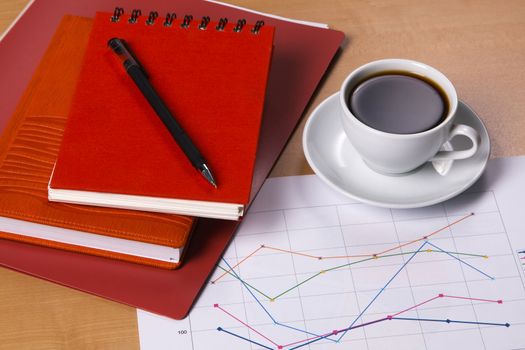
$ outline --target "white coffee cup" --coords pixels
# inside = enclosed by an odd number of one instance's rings
[[[409,172],[430,161],[436,161],[457,160],[471,157],[476,153],[480,140],[478,133],[471,127],[467,125],[454,123],[458,104],[457,92],[451,82],[438,70],[420,62],[404,59],[385,59],[367,63],[353,71],[343,82],[340,91],[341,119],[344,130],[348,138],[361,157],[370,168],[380,173],[395,175]],[[361,121],[352,113],[347,103],[349,96],[357,86],[369,77],[388,71],[401,71],[428,79],[439,85],[448,100],[448,113],[440,123],[432,128],[418,133],[408,134],[389,133],[372,128]],[[440,151],[440,147],[453,138],[461,135],[467,137],[473,142],[471,148],[464,150]]]

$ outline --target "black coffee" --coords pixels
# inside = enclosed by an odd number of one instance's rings
[[[420,76],[411,74],[407,72],[384,72],[380,74],[369,77],[359,84],[350,94],[347,103],[354,116],[367,125],[375,129],[389,133],[404,134],[418,133],[433,128],[442,122],[448,113],[448,101],[444,93],[437,84]]]

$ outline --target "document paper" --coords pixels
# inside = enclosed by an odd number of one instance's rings
[[[483,177],[468,191],[444,203],[425,208],[402,210],[370,207],[336,193],[315,176],[299,176],[268,179],[246,216],[237,234],[188,317],[179,322],[138,310],[141,349],[371,349],[525,349],[525,217],[523,209],[525,201],[525,157],[492,159]]]

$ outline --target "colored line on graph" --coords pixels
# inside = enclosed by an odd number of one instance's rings
[[[260,343],[254,341],[250,339],[237,334],[233,332],[228,331],[222,328],[223,327],[218,327],[217,330],[220,331],[224,332],[233,336],[249,342],[267,349],[272,350],[273,350],[273,348],[266,346]]]
[[[479,269],[473,266],[467,262],[443,250],[432,243],[427,241],[426,243],[435,248],[441,251],[442,251],[448,255],[464,264],[477,271],[487,277],[493,280],[495,279],[495,278],[485,273]]]
[[[385,321],[388,319],[386,318],[381,318],[383,319],[379,319],[372,321],[368,322],[358,325],[339,330],[336,330],[331,333],[336,336],[339,332],[346,332],[350,330],[367,326],[381,322]],[[318,338],[294,347],[289,349],[292,350],[297,349],[304,346],[308,345],[319,340],[324,339],[322,338]]]
[[[298,345],[289,349],[290,350],[294,350],[305,346],[320,340],[325,339],[330,336],[337,335],[338,333],[345,332],[355,329],[386,321],[396,320],[401,321],[431,322],[435,322],[453,324],[466,324],[492,326],[505,327],[507,328],[511,326],[509,323],[500,323],[484,322],[470,321],[446,319],[413,318],[405,317],[395,317],[391,318],[383,318],[358,325],[330,332],[316,338],[308,338],[301,341],[294,342],[278,346],[277,349],[283,349],[294,345]],[[225,332],[236,337],[258,345],[271,350],[273,348],[266,346],[244,337],[229,331],[227,331],[218,326],[217,330]]]
[[[406,252],[387,254],[375,257],[370,257],[352,262],[335,266],[330,268],[325,269],[318,272],[296,284],[288,288],[272,297],[266,293],[255,287],[251,284],[245,281],[244,283],[262,296],[271,301],[274,301],[315,278],[327,272],[333,271],[366,262],[368,261],[381,259],[391,257],[414,254],[417,251],[409,251],[411,252]],[[487,255],[459,252],[455,252],[433,249],[426,249],[416,253],[426,253],[452,254],[456,255],[473,257],[488,258]],[[230,270],[218,265],[221,270],[235,278],[237,277]]]
[[[398,319],[399,320],[417,320],[437,322],[458,323],[469,323],[482,325],[509,326],[509,324],[467,321],[461,321],[446,319],[417,319],[413,318],[397,317],[402,314],[415,309],[421,306],[429,303],[437,299],[443,298],[468,300],[469,301],[477,301],[481,302],[502,304],[503,300],[497,300],[459,296],[446,295],[446,294],[441,293],[436,296],[415,305],[411,307],[392,314],[380,319],[357,325],[348,327],[343,329],[330,331],[318,336],[308,338],[292,342],[287,344],[279,345],[267,336],[258,331],[223,308],[216,304],[214,306],[238,322],[242,324],[268,341],[280,349],[318,339],[319,338],[326,339],[327,337],[337,335],[342,332],[380,322],[386,320]]]
[[[274,324],[280,326],[295,330],[296,331],[304,333],[310,335],[318,337],[319,335],[314,333],[287,325],[283,323],[278,322],[271,314],[263,305],[261,302],[255,295],[241,278],[236,274],[234,270],[232,270],[232,272],[235,276],[254,299],[262,309],[268,316]],[[230,267],[230,266],[227,261],[223,258],[222,259],[227,266]]]
[[[305,343],[290,349],[291,350],[316,342],[322,339],[325,339],[338,342],[345,336],[349,329],[353,329],[355,324],[370,307],[389,285],[409,263],[417,254],[423,251],[423,248],[429,243],[426,239],[424,242],[408,259],[395,273],[378,292],[367,305],[347,328],[343,329],[341,334],[336,340],[332,339],[328,336],[315,334],[311,332],[288,326],[277,321],[263,305],[244,281],[241,279],[224,258],[222,259],[236,279],[238,279],[259,305],[274,323],[275,325],[287,327],[309,335],[317,337]],[[491,278],[492,278],[481,271],[466,263],[462,260],[453,256],[452,257],[472,268]],[[444,252],[440,247],[433,245],[437,249]],[[337,332],[338,335],[341,332]]]
[[[367,305],[354,320],[348,327],[352,327],[362,316],[370,307],[375,301],[383,292],[397,276],[406,266],[417,254],[418,252],[422,250],[427,243],[426,240],[416,251],[415,253],[411,255],[386,283],[378,292]],[[347,331],[344,331],[337,340],[339,341],[346,335]]]
[[[276,346],[280,346],[279,345],[249,325],[232,314],[224,309],[218,304],[214,304],[214,307],[217,308],[225,313],[229,316],[245,326],[257,334],[271,343]]]
[[[476,325],[480,325],[497,326],[510,327],[510,323],[494,323],[488,322],[466,321],[461,320],[441,319],[433,319],[419,318],[397,317],[393,317],[392,320],[397,320],[416,321],[431,322],[452,323],[471,324]]]
[[[247,256],[232,267],[229,269],[232,270],[241,264],[255,254],[265,246],[263,245],[260,246],[260,247],[255,250]],[[227,273],[224,273],[216,279],[211,281],[212,285],[213,284],[219,280],[222,276],[226,274]]]
[[[407,265],[417,254],[424,251],[423,248],[430,242],[425,241],[408,259],[397,271],[389,280],[378,292],[370,302],[349,326],[348,329],[352,329],[355,324],[375,301],[395,278]],[[234,270],[230,270],[234,275],[243,285],[257,302],[261,306],[265,312],[272,320],[276,325],[287,326],[276,321],[273,317],[257,298],[250,289],[244,281],[238,276]],[[296,329],[292,327],[288,327],[308,334],[316,336],[317,338],[309,341],[309,342],[302,345],[299,345],[293,349],[321,340],[322,339],[326,339],[338,342],[346,335],[347,330],[343,330],[341,334],[338,338],[334,340],[325,336],[314,334],[305,330]],[[223,258],[224,263],[231,269],[231,267],[225,259]],[[435,246],[438,250],[443,251],[439,246]],[[463,262],[461,259],[454,257],[461,262]],[[472,267],[468,263],[467,266]],[[478,271],[477,269],[474,270]]]
[[[228,270],[223,273],[215,279],[210,282],[214,284],[226,275],[233,269],[237,267],[253,256],[262,249],[266,249],[289,253],[291,254],[319,260],[328,259],[336,259],[359,258],[364,258],[368,257],[372,258],[376,258],[394,250],[404,247],[408,245],[427,240],[431,237],[449,228],[474,215],[474,213],[470,213],[447,225],[433,231],[416,239],[397,245],[383,251],[370,254],[350,255],[326,256],[316,256],[305,253],[262,245],[259,247]]]

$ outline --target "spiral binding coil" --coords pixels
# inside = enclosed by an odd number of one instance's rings
[[[125,10],[121,7],[115,7],[113,14],[110,18],[110,22],[119,22]],[[175,13],[168,12],[166,15],[162,25],[170,28],[177,17]],[[140,9],[133,9],[127,23],[133,24],[137,23],[142,13]],[[146,25],[154,25],[159,15],[157,11],[150,11],[145,22]],[[246,19],[239,19],[233,27],[232,31],[238,33],[243,31],[243,29],[246,25]],[[198,29],[203,30],[207,29],[211,20],[209,16],[203,16],[197,27]],[[185,15],[179,27],[186,29],[189,28],[193,19],[193,15]],[[218,31],[225,31],[228,23],[228,18],[220,18],[215,28]],[[258,20],[250,31],[253,34],[259,34],[264,25],[264,21]]]
[[[113,22],[118,22],[120,20],[120,16],[124,13],[124,9],[120,7],[115,7],[113,15],[110,19]]]
[[[128,21],[128,23],[133,24],[135,24],[140,16],[141,16],[141,10],[139,9],[134,9],[133,8],[132,13]]]
[[[181,28],[185,28],[185,29],[189,28],[190,24],[193,19],[193,16],[191,15],[185,15],[183,19],[183,21],[181,25]]]
[[[243,27],[245,26],[246,22],[246,20],[244,19],[239,19],[237,22],[237,23],[233,29],[234,32],[241,32]]]
[[[259,33],[261,29],[263,25],[264,27],[264,21],[260,20],[259,21],[258,20],[252,29],[251,32],[254,34],[259,34]]]
[[[165,18],[165,20],[163,24],[165,26],[170,27],[175,19],[176,19],[176,14],[174,13],[170,13],[168,12]]]
[[[158,17],[158,12],[156,11],[151,11],[148,16],[148,18],[145,23],[147,24],[145,25],[153,25],[155,21]]]
[[[206,30],[208,25],[210,21],[210,17],[208,16],[204,16],[201,20],[201,22],[198,27],[201,30]]]
[[[223,31],[224,30],[227,23],[228,23],[228,19],[226,18],[220,18],[220,19],[217,26],[216,25],[216,30],[221,31]]]

